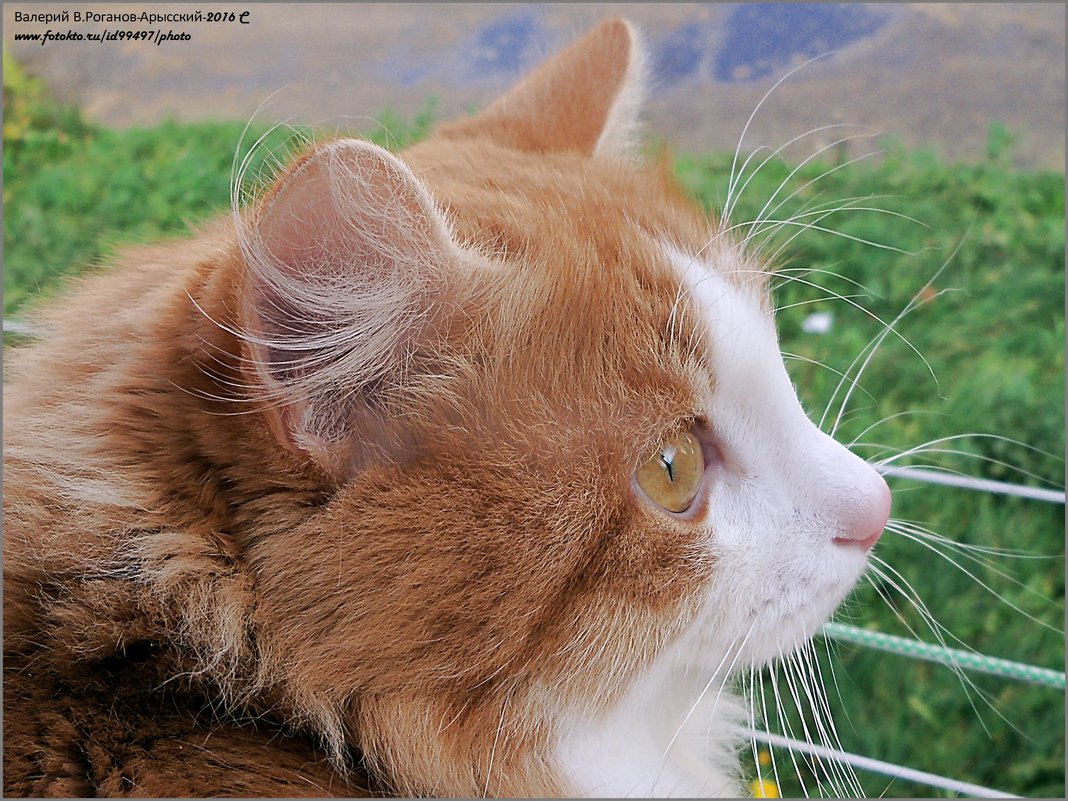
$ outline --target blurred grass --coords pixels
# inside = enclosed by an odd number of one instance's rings
[[[809,163],[791,178],[783,195],[798,190],[776,218],[842,198],[881,196],[863,203],[917,219],[922,225],[885,213],[854,211],[835,214],[820,223],[845,236],[806,231],[789,244],[777,266],[808,269],[809,286],[785,280],[776,297],[783,350],[803,402],[817,420],[856,356],[884,330],[877,318],[889,323],[917,296],[927,301],[902,319],[876,352],[849,403],[836,435],[870,459],[947,437],[967,435],[905,461],[988,478],[1062,487],[1064,440],[1064,175],[1012,170],[1012,137],[995,126],[984,162],[960,166],[891,146],[882,159],[826,172],[836,163]],[[62,277],[104,261],[117,244],[175,235],[228,207],[232,163],[244,124],[207,123],[109,131],[89,123],[74,109],[60,107],[4,53],[4,315],[17,316],[62,283]],[[1064,797],[1064,694],[981,676],[968,688],[947,669],[844,646],[821,668],[845,750],[1024,795]],[[993,557],[986,566],[955,556],[975,578],[916,543],[888,533],[875,553],[899,571],[953,635],[983,653],[1064,670],[1064,507],[895,481],[895,518],[918,521],[955,542],[1022,551],[1036,558]],[[839,618],[860,625],[933,639],[914,607],[888,584],[874,579],[855,592]],[[732,163],[729,153],[679,157],[676,168],[683,183],[711,209],[723,208]],[[740,198],[733,220],[753,220],[794,167],[771,161],[758,172]],[[412,124],[385,114],[372,138],[395,148],[424,134],[433,116],[431,107]],[[868,794],[931,795],[929,788],[862,774]],[[280,157],[294,131],[271,133],[248,174],[256,176],[265,160]],[[783,793],[800,793],[797,773],[784,753],[776,759]],[[805,319],[815,311],[834,315],[826,334],[804,333]],[[855,297],[866,312],[826,295],[827,290]],[[256,127],[243,137],[245,151],[265,129]],[[811,769],[799,758],[801,778],[813,788]],[[905,252],[862,244],[859,238]]]
[[[246,131],[243,122],[182,124],[167,121],[156,127],[112,130],[87,123],[76,110],[58,105],[36,79],[26,74],[4,50],[3,198],[4,202],[4,316],[10,316],[32,298],[47,295],[59,285],[58,278],[99,263],[120,243],[155,241],[162,236],[182,234],[198,222],[212,217],[228,206],[234,154],[240,142],[242,157],[263,134],[267,138],[254,149],[248,176],[269,174],[271,162],[284,157],[288,147],[310,132],[286,127],[268,133],[264,125]],[[426,130],[432,105],[411,124],[385,114],[372,138],[392,146],[400,146]]]

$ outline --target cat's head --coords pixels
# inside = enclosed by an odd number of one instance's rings
[[[646,166],[631,151],[643,71],[640,47],[629,24],[614,20],[597,28],[478,115],[443,125],[424,142],[397,156],[366,142],[341,139],[309,148],[241,218],[243,330],[251,377],[279,452],[321,474],[332,498],[293,528],[265,533],[249,545],[248,560],[255,574],[257,643],[266,674],[290,707],[334,742],[356,744],[381,780],[404,793],[569,792],[586,789],[560,755],[582,721],[608,720],[640,686],[650,711],[726,672],[787,653],[813,634],[851,588],[887,519],[890,493],[876,472],[810,423],[800,407],[778,350],[765,267],[681,192],[663,165]]]

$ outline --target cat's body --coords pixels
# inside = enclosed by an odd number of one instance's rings
[[[477,117],[452,123],[397,158],[367,143],[343,140],[308,149],[250,211],[187,242],[131,252],[117,270],[87,281],[46,320],[46,340],[12,355],[5,393],[5,791],[14,794],[318,795],[327,793],[737,795],[735,726],[744,716],[725,688],[730,671],[792,650],[816,630],[858,576],[889,512],[887,488],[873,471],[811,425],[800,410],[778,354],[762,267],[734,245],[677,189],[666,171],[637,165],[625,152],[637,109],[641,57],[629,25],[604,24]],[[685,440],[699,452],[693,487],[679,509],[637,472],[654,453],[675,487],[672,459]]]

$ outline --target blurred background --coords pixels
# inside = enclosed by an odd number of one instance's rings
[[[1020,795],[1064,798],[1064,300],[1065,4],[499,4],[217,5],[4,4],[4,347],[20,347],[36,306],[62,291],[65,277],[106,267],[110,254],[127,243],[180,235],[228,206],[233,164],[251,151],[253,179],[284,159],[294,130],[359,132],[394,148],[425,135],[435,121],[478,109],[535,64],[606,16],[623,14],[641,26],[651,58],[645,131],[650,146],[667,145],[681,183],[714,214],[724,209],[734,169],[737,203],[732,219],[778,270],[778,326],[789,369],[809,414],[872,462],[991,482],[983,491],[891,476],[896,524],[875,550],[877,561],[838,618],[861,632],[884,632],[1053,670],[1052,685],[966,672],[819,636],[811,662],[768,671],[753,689],[767,699],[755,725],[800,739],[834,740],[818,731],[832,713],[843,750]],[[843,776],[819,760],[762,745],[748,762],[756,793],[844,795]],[[249,11],[248,23],[16,23],[15,13],[178,14]],[[85,34],[156,29],[189,35],[188,40],[32,41],[47,30]],[[898,797],[954,794],[892,776],[860,771],[865,793]],[[732,156],[750,116],[778,80],[800,65],[760,106],[739,149],[754,156],[738,178]],[[267,133],[277,120],[294,126]]]
[[[790,80],[754,124],[753,140],[781,143],[801,132],[834,123],[859,123],[900,138],[907,146],[932,146],[950,158],[981,156],[991,121],[1001,120],[1020,136],[1015,154],[1022,164],[1064,169],[1065,7],[1056,3],[723,4],[651,3],[449,4],[368,3],[346,10],[330,4],[202,6],[250,11],[249,23],[162,24],[155,27],[191,33],[191,40],[156,45],[143,42],[18,42],[13,35],[42,26],[14,24],[14,13],[69,10],[61,3],[4,4],[4,40],[16,58],[49,83],[61,100],[81,106],[89,119],[108,125],[150,124],[163,120],[248,119],[265,100],[264,119],[292,118],[307,124],[363,128],[367,117],[387,108],[411,116],[433,95],[441,115],[450,116],[483,104],[530,67],[607,15],[625,15],[641,27],[652,56],[648,127],[681,151],[733,148],[749,114],[774,78],[812,57],[832,52]],[[101,13],[191,11],[177,4],[93,4],[86,9]],[[83,32],[143,27],[101,23],[65,26]]]

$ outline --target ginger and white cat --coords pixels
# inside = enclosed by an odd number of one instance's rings
[[[801,410],[779,355],[764,267],[683,194],[664,165],[644,165],[631,151],[642,86],[642,53],[630,24],[604,22],[477,116],[441,125],[427,140],[397,155],[360,140],[342,139],[309,146],[254,204],[186,241],[131,251],[111,270],[84,281],[44,316],[45,340],[11,353],[5,391],[4,782],[7,795],[304,795],[382,793],[445,795],[739,795],[737,723],[746,716],[729,690],[731,672],[791,652],[815,632],[857,580],[889,514],[889,491],[875,471],[815,427]]]

